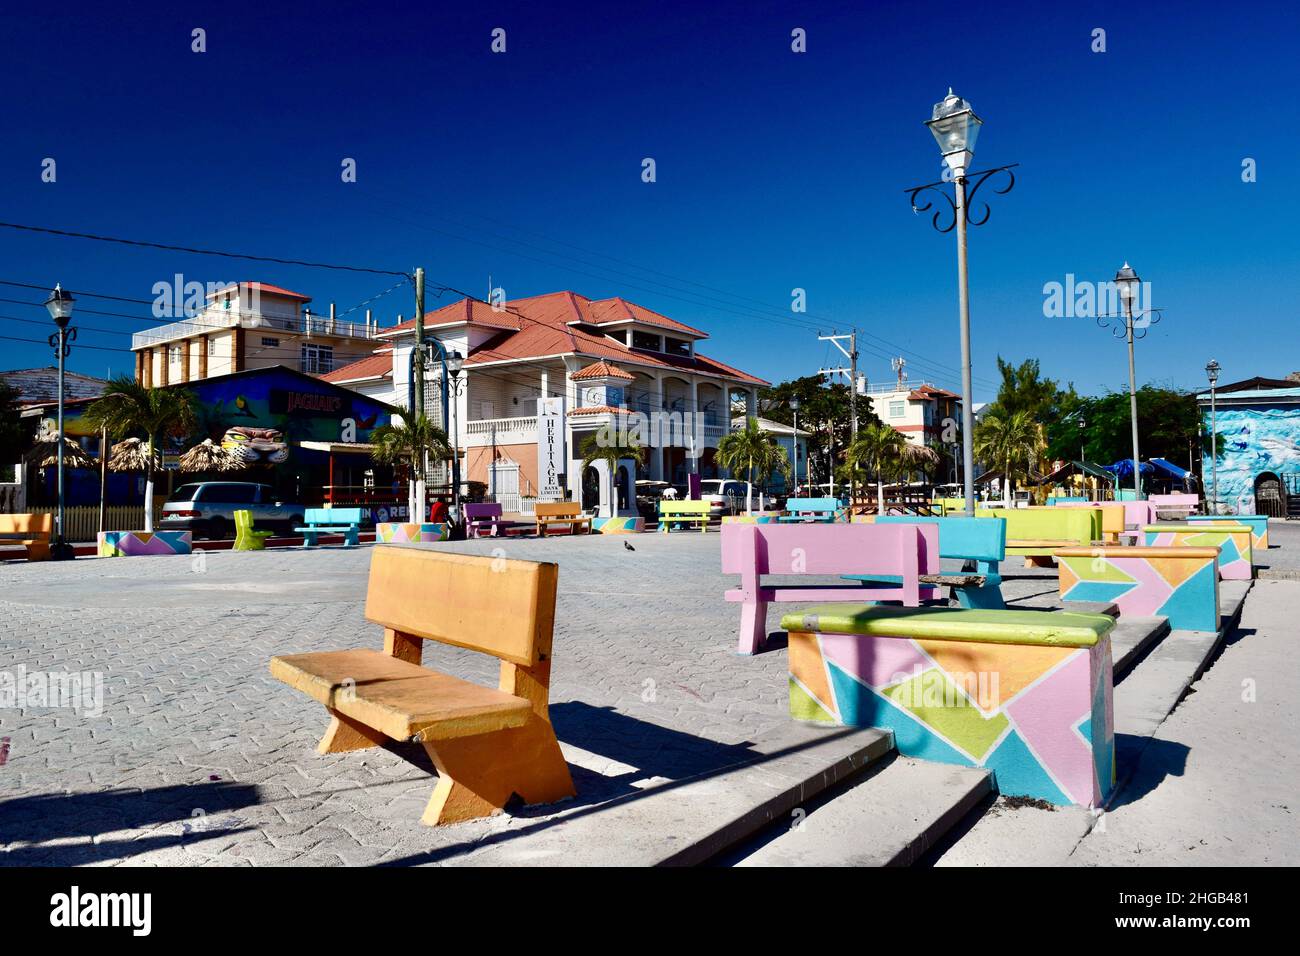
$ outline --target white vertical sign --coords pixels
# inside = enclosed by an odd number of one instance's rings
[[[559,477],[565,470],[566,457],[565,452],[564,406],[563,398],[538,398],[538,476],[540,500],[561,500],[564,494]]]

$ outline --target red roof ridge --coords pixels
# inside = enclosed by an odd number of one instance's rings
[[[576,381],[592,378],[617,378],[629,380],[634,380],[635,376],[627,372],[603,359],[601,359],[588,365],[571,375],[571,379]]]

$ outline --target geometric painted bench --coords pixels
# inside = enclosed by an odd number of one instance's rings
[[[384,650],[356,649],[277,656],[270,661],[270,674],[325,705],[332,721],[317,750],[325,755],[377,746],[389,741],[421,741],[438,772],[437,784],[421,821],[432,826],[496,814],[516,795],[526,804],[549,803],[574,795],[572,779],[549,720],[548,703],[558,565],[409,548],[378,547],[372,556],[365,615],[384,628]],[[490,688],[420,666],[424,640],[481,652],[500,659],[499,687]]]
[[[1236,515],[1226,516],[1204,515],[1191,515],[1185,519],[1187,523],[1199,525],[1203,523],[1209,523],[1215,526],[1221,526],[1225,524],[1243,524],[1249,526],[1252,531],[1252,551],[1265,551],[1269,550],[1268,529],[1268,515]]]
[[[1253,565],[1252,533],[1249,526],[1243,524],[1217,525],[1164,523],[1156,525],[1149,525],[1144,528],[1145,544],[1149,546],[1192,547],[1218,547],[1220,551],[1218,562],[1219,577],[1224,580],[1251,580],[1253,576]]]
[[[450,526],[447,522],[430,523],[396,523],[381,522],[376,524],[376,541],[380,543],[427,543],[448,540]]]
[[[791,714],[795,719],[828,725],[874,727],[892,730],[896,749],[901,755],[992,770],[1000,794],[1040,798],[1056,805],[1102,806],[1114,785],[1114,744],[1110,632],[1116,622],[1108,615],[1022,610],[972,610],[930,607],[917,609],[855,605],[825,605],[784,615],[780,626],[789,633],[789,686]]]
[[[97,555],[103,557],[153,555],[183,555],[192,553],[192,532],[188,531],[102,531],[97,533]]]
[[[1142,547],[1103,546],[1057,550],[1060,594],[1063,600],[1114,602],[1122,615],[1167,617],[1171,629],[1216,632],[1220,625],[1217,561],[1220,553],[1218,547]]]

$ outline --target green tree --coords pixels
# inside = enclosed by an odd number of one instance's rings
[[[372,432],[371,441],[375,446],[371,456],[376,462],[392,466],[405,462],[409,464],[408,502],[411,521],[423,521],[428,466],[431,461],[446,461],[453,453],[444,430],[422,414],[408,417],[405,409],[401,409],[400,421],[379,426]]]
[[[154,473],[158,442],[166,437],[182,438],[192,433],[198,420],[193,394],[184,388],[150,388],[126,376],[119,376],[109,382],[100,398],[87,407],[84,418],[91,429],[106,431],[111,438],[118,439],[134,433],[145,438],[145,531],[153,532]]]
[[[884,501],[883,482],[886,473],[895,471],[907,444],[906,438],[891,426],[876,421],[859,428],[858,434],[846,451],[845,456],[847,469],[850,474],[862,470],[875,477],[877,485],[877,505],[879,514],[884,514]]]
[[[762,417],[787,425],[793,425],[796,418],[790,401],[797,398],[800,405],[797,416],[799,429],[810,433],[806,441],[810,480],[815,481],[828,481],[835,462],[842,459],[851,439],[851,408],[848,386],[842,383],[827,385],[823,376],[814,375],[794,379],[759,391],[758,408]],[[860,426],[878,421],[869,398],[859,397],[857,405]]]
[[[744,472],[747,484],[746,511],[752,513],[752,494],[755,481],[764,481],[773,473],[779,471],[788,477],[790,470],[789,456],[784,447],[779,444],[771,434],[760,429],[757,418],[749,417],[743,428],[729,433],[719,440],[716,453],[717,461],[733,473]]]
[[[630,459],[643,466],[646,460],[646,448],[627,430],[614,430],[607,426],[583,439],[579,447],[584,469],[599,461],[606,463],[609,479],[611,514],[617,513],[617,491],[615,485],[618,463],[623,460]]]
[[[31,444],[31,429],[24,426],[17,403],[19,392],[0,379],[0,480],[11,480],[10,470]]]
[[[1042,449],[1042,430],[1040,425],[1032,419],[1029,412],[1023,410],[1008,414],[998,411],[989,412],[977,426],[974,437],[974,450],[976,455],[986,462],[997,463],[1003,470],[1004,504],[1009,506],[1011,489],[1017,477],[1028,477]]]

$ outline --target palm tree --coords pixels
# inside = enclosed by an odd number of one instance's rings
[[[884,514],[884,501],[883,480],[885,473],[896,465],[908,444],[904,436],[891,426],[880,422],[871,422],[860,428],[857,435],[846,450],[845,457],[851,473],[863,468],[875,476],[877,483],[877,502],[878,514]]]
[[[453,454],[444,430],[422,414],[410,417],[404,409],[400,409],[401,421],[380,426],[372,432],[371,441],[375,446],[370,456],[380,464],[396,465],[404,461],[409,461],[411,479],[408,485],[408,497],[409,515],[412,522],[424,521],[423,503],[426,499],[426,482],[427,468],[430,460],[444,461]]]
[[[646,450],[628,430],[603,429],[584,438],[579,447],[579,453],[583,456],[582,463],[584,469],[599,461],[606,463],[610,481],[611,517],[617,514],[617,494],[615,480],[618,464],[621,460],[631,459],[641,466],[645,464]]]
[[[195,430],[197,419],[193,394],[184,388],[155,388],[146,386],[127,376],[119,376],[109,382],[100,398],[90,405],[85,412],[85,421],[93,428],[113,437],[121,437],[132,432],[144,433],[145,441],[141,463],[145,478],[145,531],[153,532],[154,474],[158,466],[159,450],[156,445],[163,437],[183,437]]]
[[[747,484],[746,511],[752,512],[753,484],[756,478],[763,481],[774,472],[779,471],[784,475],[790,475],[790,465],[788,453],[771,434],[759,428],[757,417],[748,417],[743,428],[729,433],[719,440],[716,452],[717,462],[734,473],[744,470]]]
[[[994,410],[986,415],[976,430],[974,438],[974,453],[985,461],[1000,463],[1003,467],[1004,506],[1010,507],[1011,483],[1022,470],[1027,477],[1031,467],[1038,459],[1043,443],[1041,427],[1030,417],[1029,411],[1020,411],[1008,414]]]

